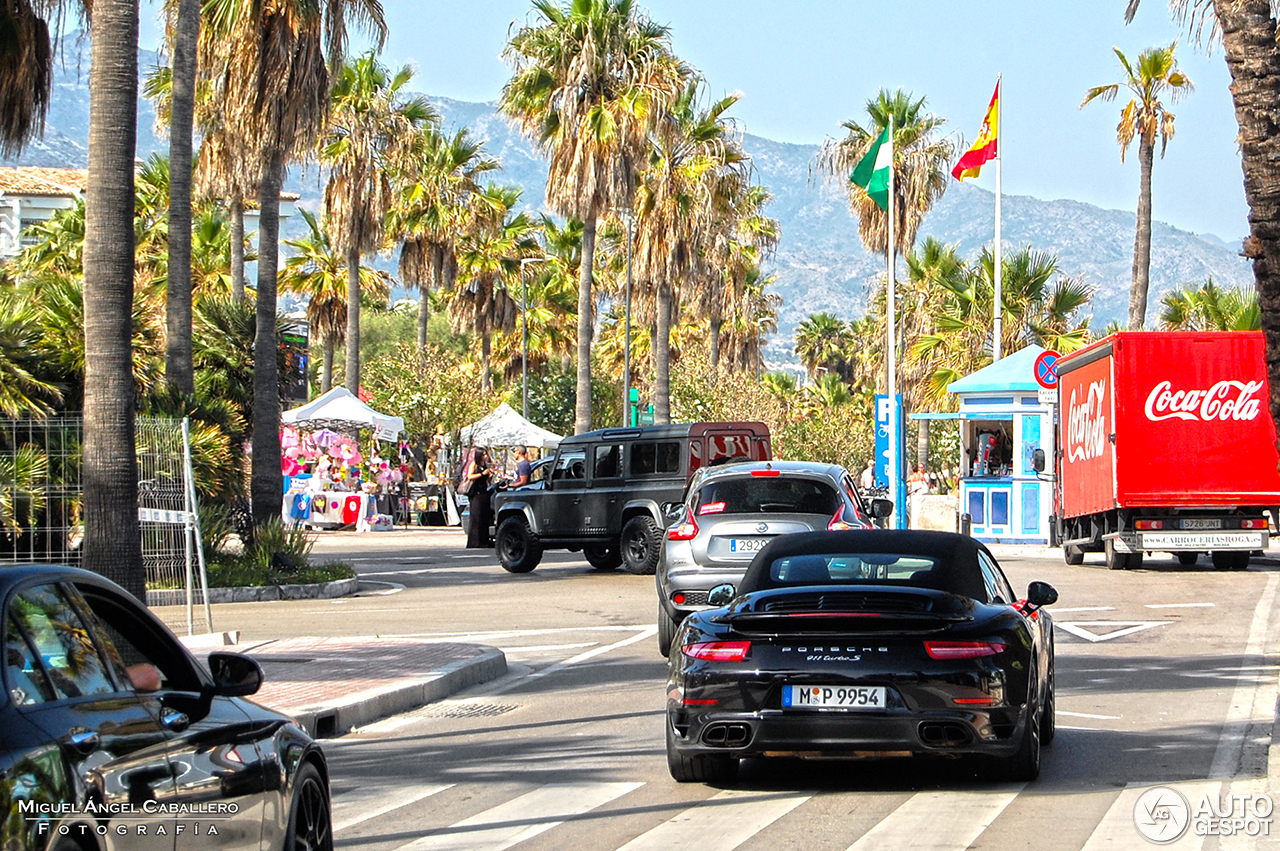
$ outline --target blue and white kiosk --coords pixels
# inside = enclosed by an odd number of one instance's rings
[[[954,419],[960,422],[960,442],[959,513],[969,517],[971,536],[986,543],[1048,544],[1053,495],[1051,482],[1041,481],[1032,466],[1033,452],[1042,448],[1048,458],[1054,457],[1054,403],[1041,399],[1035,374],[1036,362],[1044,348],[1032,344],[948,386],[948,390],[959,398],[959,412],[914,414],[912,419]]]

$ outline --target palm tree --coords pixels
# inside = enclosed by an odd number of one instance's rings
[[[83,565],[116,581],[140,599],[145,598],[145,575],[142,565],[140,528],[137,517],[137,469],[134,433],[135,394],[133,385],[130,323],[134,278],[134,167],[138,87],[137,60],[139,13],[137,0],[94,0],[92,20],[92,72],[90,80],[90,119],[84,253],[84,342],[86,354],[84,409],[84,502],[85,535]]]
[[[464,127],[451,137],[434,128],[420,135],[410,153],[409,179],[400,187],[397,201],[391,212],[390,232],[403,238],[399,264],[400,277],[406,286],[417,287],[421,293],[418,318],[418,346],[425,347],[430,308],[428,294],[453,285],[445,280],[446,270],[456,270],[455,242],[457,234],[466,230],[471,196],[481,191],[479,180],[483,174],[500,169],[500,162],[484,153],[484,142],[473,139]]]
[[[1234,288],[1226,290],[1219,289],[1211,277],[1197,289],[1179,288],[1165,294],[1159,319],[1161,328],[1172,330],[1211,331],[1256,331],[1262,329],[1257,292]]]
[[[807,371],[811,380],[816,378],[820,369],[833,372],[848,380],[853,375],[847,357],[854,344],[848,324],[828,311],[810,315],[796,327],[794,351]]]
[[[841,124],[848,132],[842,140],[825,142],[818,156],[818,169],[832,179],[841,181],[847,190],[850,209],[859,220],[859,237],[869,251],[886,254],[887,214],[858,186],[847,179],[892,118],[894,129],[895,242],[897,252],[904,256],[912,249],[921,222],[948,187],[949,167],[956,148],[951,139],[937,137],[946,120],[925,112],[926,97],[917,98],[900,89],[892,93],[882,90],[864,106],[870,120],[864,125],[851,119]]]
[[[308,297],[306,315],[309,329],[322,346],[321,393],[327,392],[332,387],[334,354],[337,346],[344,344],[346,339],[348,306],[346,257],[332,245],[327,228],[322,227],[313,214],[304,210],[300,212],[309,230],[308,236],[298,240],[285,240],[284,244],[298,252],[287,258],[279,277],[279,289]],[[385,301],[390,293],[391,279],[388,273],[365,266],[360,266],[361,295],[367,299]]]
[[[4,48],[0,48],[0,156],[7,158],[16,157],[34,137],[42,134],[52,91],[54,57],[47,18],[62,14],[64,4],[53,0],[11,0],[5,7],[4,17],[6,35]],[[79,3],[75,8],[84,9]]]
[[[37,304],[12,292],[6,292],[0,298],[0,415],[11,418],[28,417],[44,417],[54,412],[54,405],[62,399],[62,392],[49,378],[51,357],[45,343]]]
[[[334,84],[330,123],[321,144],[320,159],[330,170],[324,196],[330,242],[345,256],[347,275],[346,388],[355,395],[359,389],[360,367],[360,259],[363,254],[381,247],[386,236],[385,221],[392,204],[392,172],[403,164],[404,153],[424,124],[438,123],[439,117],[423,97],[404,98],[403,90],[415,74],[409,65],[392,74],[369,52],[344,64]]]
[[[765,295],[762,287],[773,281],[773,275],[766,280],[761,278],[760,263],[773,252],[780,237],[779,221],[764,215],[763,210],[772,197],[767,188],[757,184],[746,186],[736,181],[726,185],[744,190],[735,197],[727,197],[724,212],[712,231],[713,245],[704,257],[703,267],[711,278],[693,290],[693,309],[708,320],[710,367],[713,381],[719,372],[722,329],[726,321],[735,322],[740,334],[754,321],[746,316],[762,318],[772,311],[773,326],[765,334],[776,331],[776,310],[781,298]],[[736,354],[742,354],[746,349],[737,349]],[[732,369],[743,369],[740,363]]]
[[[1161,157],[1175,131],[1174,114],[1166,109],[1162,99],[1166,95],[1171,104],[1193,90],[1192,83],[1176,65],[1175,42],[1167,47],[1155,47],[1142,51],[1134,65],[1119,48],[1112,48],[1125,72],[1123,82],[1089,88],[1080,108],[1097,99],[1113,101],[1122,85],[1134,96],[1122,109],[1117,135],[1122,161],[1136,135],[1139,141],[1140,185],[1128,321],[1129,330],[1140,330],[1144,326],[1148,295],[1151,239],[1151,177],[1156,141],[1159,136]]]
[[[378,0],[329,0],[324,5],[294,0],[252,5],[236,0],[205,0],[206,24],[201,30],[199,63],[211,86],[211,103],[220,104],[228,145],[243,144],[250,153],[259,197],[259,250],[256,313],[253,428],[251,492],[255,523],[264,524],[277,514],[281,486],[279,427],[279,384],[276,306],[279,234],[279,202],[286,164],[296,152],[310,150],[323,128],[330,109],[330,76],[338,70],[345,50],[348,15],[376,33],[379,49],[387,31]]]
[[[502,91],[499,108],[550,156],[546,201],[554,212],[583,221],[582,259],[578,295],[577,377],[574,432],[581,433],[591,428],[591,394],[592,288],[597,223],[607,210],[629,206],[636,176],[645,155],[647,133],[680,87],[685,70],[671,52],[668,30],[636,11],[632,0],[573,0],[562,7],[551,0],[533,0],[538,22],[520,27],[509,40],[503,54],[515,72]]]
[[[750,373],[758,378],[764,368],[764,344],[769,335],[777,332],[778,310],[783,299],[778,294],[765,291],[776,281],[776,274],[764,275],[758,266],[744,268],[737,298],[727,309],[723,326],[725,339],[724,348],[729,372]],[[717,338],[721,332],[718,328],[713,334]],[[716,360],[713,356],[713,371]]]

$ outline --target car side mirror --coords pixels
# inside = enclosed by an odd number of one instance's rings
[[[1033,470],[1038,473],[1044,472],[1046,464],[1046,457],[1043,449],[1035,449],[1033,453],[1032,462]]]
[[[1038,608],[1054,604],[1058,599],[1058,593],[1052,585],[1042,581],[1034,581],[1029,584],[1026,598],[1027,603]]]
[[[222,696],[249,696],[258,692],[265,679],[262,668],[256,660],[238,653],[222,652],[210,653],[208,660],[209,669],[213,679],[215,694]]]
[[[735,589],[732,584],[724,583],[711,588],[707,596],[707,601],[709,605],[717,607],[724,606],[730,603],[733,599],[735,595]]]
[[[681,502],[667,502],[662,505],[663,514],[669,523],[680,519],[684,510],[684,504]]]
[[[893,512],[894,504],[892,500],[881,498],[875,498],[871,500],[870,510],[872,518],[881,519],[891,516]]]

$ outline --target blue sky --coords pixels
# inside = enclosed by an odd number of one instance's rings
[[[813,144],[838,134],[841,120],[862,117],[864,103],[879,89],[901,87],[928,98],[929,108],[969,142],[975,137],[998,73],[1004,74],[1003,191],[1046,199],[1070,198],[1108,208],[1132,210],[1136,207],[1138,172],[1135,146],[1122,165],[1115,139],[1120,103],[1094,103],[1082,111],[1078,108],[1087,87],[1119,81],[1122,71],[1110,47],[1117,46],[1132,58],[1144,48],[1178,40],[1178,62],[1195,84],[1195,92],[1170,108],[1177,114],[1176,135],[1154,169],[1153,216],[1185,229],[1236,241],[1248,231],[1228,74],[1220,50],[1208,55],[1171,19],[1164,0],[1145,0],[1133,25],[1123,25],[1124,0],[1077,0],[1071,3],[1006,0],[970,3],[941,0],[638,0],[654,19],[670,27],[676,52],[704,72],[713,93],[740,91],[744,97],[731,112],[747,132],[782,141]],[[525,21],[531,7],[527,0],[471,0],[459,3],[383,0],[390,32],[384,56],[388,64],[412,63],[418,70],[415,89],[462,100],[495,100],[510,71],[500,57],[510,24]],[[143,45],[156,41],[156,24],[144,21]],[[986,168],[977,185],[994,188],[993,170]]]

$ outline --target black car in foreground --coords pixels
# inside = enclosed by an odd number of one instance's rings
[[[1051,742],[1055,729],[1052,621],[1044,607],[1058,598],[1048,583],[1032,582],[1024,599],[1018,599],[990,551],[969,537],[944,532],[857,530],[803,533],[775,538],[754,558],[739,586],[723,585],[711,590],[711,602],[723,607],[691,613],[676,633],[668,661],[666,743],[669,771],[677,781],[726,782],[734,778],[742,757],[814,757],[973,756],[983,760],[989,774],[1005,779],[1029,781],[1038,777],[1041,745]]]
[[[92,573],[62,567],[17,566],[0,569],[0,625],[4,638],[4,686],[0,707],[0,848],[69,851],[109,849],[333,849],[327,764],[319,748],[290,718],[242,699],[262,686],[262,669],[251,658],[231,653],[212,652],[206,671],[164,625],[121,588]]]

